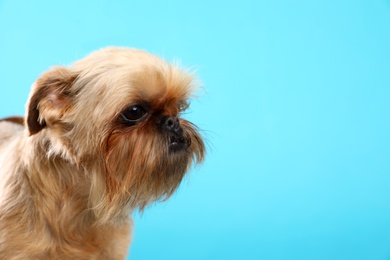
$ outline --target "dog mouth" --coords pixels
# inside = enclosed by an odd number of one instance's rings
[[[190,142],[183,137],[176,136],[172,135],[169,139],[169,151],[172,152],[176,152],[185,151],[190,146]]]

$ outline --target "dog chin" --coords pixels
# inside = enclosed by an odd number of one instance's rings
[[[169,152],[172,153],[186,152],[189,146],[186,142],[174,141],[173,142],[169,144]]]

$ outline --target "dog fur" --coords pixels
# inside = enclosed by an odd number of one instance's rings
[[[205,154],[204,142],[195,125],[179,116],[187,107],[196,85],[193,75],[147,52],[126,48],[111,47],[93,53],[69,67],[56,67],[43,74],[33,85],[27,105],[25,118],[10,118],[0,121],[0,259],[125,259],[130,244],[132,225],[130,214],[137,209],[143,210],[150,203],[169,198],[179,185],[191,165],[202,162]],[[127,120],[126,113],[142,114],[142,118],[135,120]]]

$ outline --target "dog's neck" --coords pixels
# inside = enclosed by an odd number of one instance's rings
[[[19,234],[21,229],[27,235],[17,242],[20,248],[27,245],[34,245],[33,252],[47,252],[42,255],[38,255],[36,259],[54,259],[48,256],[56,250],[60,252],[66,252],[80,248],[80,252],[88,247],[93,252],[103,250],[118,238],[118,230],[122,230],[119,237],[128,244],[131,221],[128,217],[120,223],[104,222],[99,220],[91,203],[91,174],[82,169],[75,166],[59,156],[48,156],[45,146],[31,138],[23,138],[16,138],[13,147],[7,155],[7,169],[2,169],[7,178],[1,180],[5,182],[0,199],[0,229],[10,234]],[[7,239],[0,237],[0,245]]]
[[[65,223],[67,219],[74,223],[79,218],[80,223],[84,226],[85,218],[88,218],[88,223],[99,226],[112,225],[117,226],[129,221],[129,217],[134,208],[127,207],[122,201],[118,203],[109,200],[105,195],[106,184],[103,169],[104,165],[98,165],[100,160],[88,159],[89,164],[82,163],[74,160],[65,154],[57,154],[53,152],[53,146],[44,138],[38,138],[35,140],[33,136],[28,139],[29,145],[24,145],[24,147],[30,147],[31,151],[25,150],[28,155],[23,157],[29,159],[25,161],[26,175],[31,183],[31,187],[35,187],[31,191],[37,199],[45,201],[51,211],[61,213],[65,207],[69,207],[73,208],[74,216],[69,216],[63,215]],[[63,204],[65,200],[67,204]]]
[[[27,182],[30,186],[30,194],[37,205],[45,205],[44,210],[40,209],[36,211],[46,215],[40,217],[45,219],[51,226],[55,226],[60,223],[65,226],[74,227],[88,223],[92,224],[94,221],[94,214],[92,214],[89,204],[89,195],[90,185],[88,181],[88,177],[84,173],[65,160],[58,156],[49,156],[46,154],[45,147],[38,143],[28,146],[23,146],[32,148],[29,160],[24,162],[25,166],[23,172]]]

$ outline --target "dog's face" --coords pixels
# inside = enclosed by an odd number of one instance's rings
[[[180,114],[188,107],[188,101],[194,89],[194,79],[192,75],[152,55],[142,51],[123,48],[110,48],[95,52],[68,68],[60,67],[52,69],[35,82],[27,106],[27,122],[29,138],[38,139],[48,156],[61,158],[77,169],[82,169],[93,174],[93,185],[100,187],[104,190],[99,202],[117,203],[119,207],[143,207],[156,199],[168,197],[173,193],[192,164],[203,160],[205,149],[202,139],[195,126],[190,122],[180,118]]]

